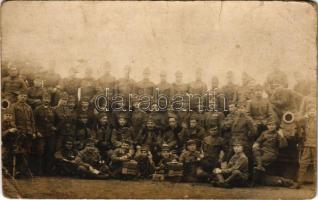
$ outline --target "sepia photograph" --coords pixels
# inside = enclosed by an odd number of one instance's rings
[[[317,3],[309,1],[130,1],[53,1],[11,0],[2,2],[1,9],[1,139],[2,197],[29,199],[312,199],[316,197],[317,163],[317,22]]]

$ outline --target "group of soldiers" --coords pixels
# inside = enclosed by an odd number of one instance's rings
[[[218,77],[212,75],[210,88],[202,80],[202,70],[195,70],[195,80],[190,83],[183,82],[182,71],[175,72],[175,83],[168,83],[166,72],[161,72],[159,85],[150,81],[150,71],[147,67],[143,72],[143,79],[137,82],[130,77],[130,67],[125,68],[124,78],[116,79],[112,74],[108,63],[104,68],[104,74],[98,79],[94,78],[89,67],[85,72],[85,77],[78,79],[76,68],[71,68],[68,77],[62,78],[51,68],[47,70],[42,68],[26,68],[6,65],[2,67],[2,148],[3,170],[6,175],[16,178],[57,175],[104,179],[113,178],[152,178],[156,180],[172,180],[196,182],[208,182],[216,186],[223,187],[266,185],[297,188],[306,181],[306,175],[310,168],[316,169],[316,95],[315,82],[301,77],[295,72],[296,83],[292,90],[288,84],[287,75],[276,67],[268,75],[264,84],[258,84],[254,78],[246,72],[242,72],[242,85],[234,84],[234,73],[229,71],[226,76],[227,83],[220,88]],[[105,88],[109,89],[110,95],[128,96],[132,92],[139,95],[149,95],[156,99],[156,87],[166,96],[181,95],[188,93],[202,94],[212,90],[216,95],[212,104],[215,109],[207,111],[197,108],[211,106],[205,101],[192,101],[189,110],[160,109],[160,105],[153,101],[150,110],[142,110],[137,100],[133,102],[132,110],[126,111],[109,110],[104,112],[96,109],[95,100],[99,94],[104,94]]]

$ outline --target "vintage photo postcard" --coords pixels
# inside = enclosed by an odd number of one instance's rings
[[[316,196],[317,143],[317,3],[308,1],[16,1],[2,1],[1,10],[1,139],[2,195],[7,198],[56,199],[128,199],[310,199]]]

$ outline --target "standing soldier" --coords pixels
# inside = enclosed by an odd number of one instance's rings
[[[234,120],[236,113],[237,109],[235,105],[234,104],[230,104],[229,107],[229,112],[225,118],[224,119],[221,128],[221,135],[224,140],[224,148],[225,158],[227,161],[230,156],[229,154],[233,151],[231,151],[231,146],[230,144],[232,136],[232,131],[231,131]]]
[[[131,70],[130,66],[126,66],[124,69],[124,77],[119,79],[116,83],[116,94],[122,96],[124,99],[125,107],[128,107],[129,95],[130,93],[131,95],[134,90],[135,84],[135,82],[132,78],[131,80],[130,74]]]
[[[4,99],[8,99],[11,103],[14,103],[16,101],[16,97],[14,93],[19,91],[22,90],[26,90],[27,88],[26,84],[25,83],[22,79],[18,77],[18,71],[16,67],[11,67],[9,70],[9,76],[2,79],[2,85],[1,83],[3,96]]]
[[[161,71],[160,74],[160,81],[158,85],[157,86],[158,90],[159,88],[160,94],[166,95],[169,99],[171,96],[171,84],[167,82],[167,73],[165,71]],[[157,97],[158,99],[158,96]]]
[[[54,158],[55,148],[56,138],[55,136],[57,128],[55,126],[55,118],[53,110],[50,106],[50,101],[51,97],[48,93],[44,93],[42,96],[42,105],[39,106],[35,109],[34,114],[35,122],[39,132],[41,133],[42,137],[40,143],[43,143],[43,151],[40,160],[45,162],[40,164],[42,164],[42,168],[46,174],[50,173],[54,162]]]
[[[223,93],[224,92],[226,104],[225,102],[225,106],[227,111],[230,104],[237,104],[237,91],[238,87],[237,85],[233,83],[234,77],[234,75],[232,71],[228,71],[226,75],[226,79],[227,81],[226,85],[222,88]],[[228,112],[223,113],[226,115],[227,113]]]
[[[109,62],[107,61],[106,61],[103,68],[104,72],[104,74],[98,79],[98,83],[100,87],[101,87],[105,90],[106,88],[110,89],[108,91],[109,96],[113,96],[115,93],[115,89],[116,79],[111,73],[111,66]]]
[[[298,175],[298,180],[299,184],[303,184],[305,181],[305,176],[310,165],[312,165],[314,170],[316,170],[317,165],[316,152],[316,140],[317,126],[316,111],[316,107],[314,106],[308,110],[307,114],[306,112],[305,121],[305,125],[304,129],[305,129],[303,140],[304,140],[303,145],[303,150],[300,159],[300,165]]]
[[[277,117],[275,117],[275,114],[272,108],[272,106],[268,100],[262,96],[263,92],[262,86],[258,84],[255,88],[255,97],[248,103],[247,110],[247,115],[253,119],[254,125],[257,131],[257,136],[259,136],[263,131],[267,129],[266,125],[267,121],[276,120],[277,120]]]
[[[31,163],[32,143],[35,138],[39,135],[36,129],[35,124],[33,113],[31,107],[26,103],[27,99],[27,92],[24,90],[22,90],[18,92],[18,101],[12,105],[12,108],[16,126],[19,134],[24,136],[23,146],[26,154],[28,164],[29,163]]]
[[[189,86],[187,84],[183,83],[183,74],[180,70],[176,71],[175,76],[175,81],[172,86],[172,95],[185,95],[189,90]]]
[[[225,105],[226,104],[225,95],[222,89],[220,88],[219,87],[219,81],[218,77],[214,76],[212,76],[211,84],[211,88],[210,93],[211,97],[210,97],[205,101],[206,107],[206,108],[210,108],[208,109],[219,112],[224,112],[226,108]]]
[[[248,102],[249,102],[253,95],[254,84],[255,80],[248,74],[244,71],[242,74],[242,85],[238,88],[237,93],[237,98],[236,96],[237,102],[240,105],[246,106]]]
[[[78,92],[78,89],[80,85],[80,81],[76,76],[78,72],[75,68],[71,67],[69,70],[69,74],[70,74],[68,78],[64,78],[62,81],[61,85],[64,90],[65,91],[70,95],[72,95],[77,96]]]
[[[272,93],[276,87],[275,85],[279,84],[280,85],[284,88],[287,88],[288,86],[288,82],[287,75],[276,66],[275,65],[272,69],[272,70],[267,76],[266,80],[264,84],[265,90],[269,97],[270,95],[271,97]]]
[[[31,86],[28,90],[28,98],[27,103],[34,109],[40,105],[41,105],[42,101],[41,100],[44,93],[47,93],[46,89],[42,87],[43,80],[42,80],[38,77],[36,77],[33,82],[33,86]]]
[[[96,124],[96,118],[94,112],[94,110],[90,106],[89,102],[89,98],[85,97],[84,97],[80,100],[79,104],[79,108],[77,110],[77,117],[81,115],[86,115],[88,119],[87,126],[88,128],[92,129]]]
[[[137,134],[143,127],[145,119],[146,121],[147,114],[144,110],[140,109],[139,110],[139,105],[138,101],[134,101],[136,102],[133,102],[133,110],[131,114],[131,124],[135,134]],[[136,135],[133,137],[137,137]]]
[[[85,77],[80,81],[81,95],[83,97],[85,97],[89,99],[93,98],[97,91],[96,92],[96,87],[94,79],[92,76],[92,69],[90,68],[86,68],[85,73]]]
[[[203,106],[204,99],[207,99],[203,95],[207,93],[207,88],[206,84],[202,81],[202,69],[200,68],[199,67],[196,71],[196,77],[195,81],[190,84],[189,87],[189,93],[193,95],[191,102],[190,100],[190,105],[192,109],[198,109],[200,105],[201,108],[200,110],[204,108],[201,107],[202,104]]]
[[[139,81],[136,85],[136,93],[139,95],[147,95],[153,98],[154,98],[155,92],[155,85],[154,83],[150,81],[150,70],[149,68],[145,68],[143,72],[143,80]]]

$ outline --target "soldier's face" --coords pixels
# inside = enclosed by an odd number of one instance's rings
[[[235,145],[233,148],[235,153],[239,153],[243,152],[243,146],[241,145]]]
[[[12,121],[13,119],[13,118],[12,114],[4,114],[3,116],[3,120],[6,121]]]
[[[269,123],[271,124],[267,124],[267,127],[269,131],[273,131],[276,130],[276,125],[273,123]]]
[[[105,116],[100,119],[100,123],[103,125],[106,125],[108,123],[108,119],[107,116]]]
[[[176,82],[182,82],[182,75],[176,75]]]
[[[59,105],[63,106],[67,105],[67,99],[60,99],[59,101]]]
[[[9,75],[12,77],[16,77],[18,74],[18,70],[16,68],[12,68],[9,72]]]
[[[50,98],[44,97],[46,98],[42,98],[44,99],[42,100],[44,105],[49,105],[50,103]]]
[[[229,109],[230,113],[234,113],[236,110],[236,108],[234,104],[230,104],[232,105],[229,105]]]
[[[36,80],[33,81],[35,87],[40,87],[41,85],[41,81],[36,79]]]
[[[176,127],[177,123],[176,124],[176,119],[174,118],[169,118],[169,126],[172,128]]]
[[[194,152],[195,150],[196,152],[196,144],[191,144],[187,146],[188,151]]]
[[[161,152],[162,157],[165,159],[169,158],[169,152],[165,150]]]
[[[146,125],[149,130],[153,130],[155,126],[154,122],[152,121],[148,121],[147,124],[148,125]]]
[[[127,121],[126,120],[125,118],[119,118],[118,122],[120,126],[125,126]]]
[[[209,129],[209,132],[211,136],[216,136],[217,134],[217,130],[213,128]]]
[[[153,112],[154,111],[158,111],[158,105],[157,104],[153,104],[152,107]]]
[[[257,89],[255,92],[255,96],[258,97],[262,97],[262,90]]]
[[[18,101],[22,102],[26,102],[27,98],[27,95],[25,94],[22,94],[18,95]]]
[[[66,142],[65,147],[67,150],[71,150],[73,146],[72,143],[67,143]]]
[[[316,116],[316,110],[314,109],[310,109],[308,113],[308,116],[312,118],[315,118]]]
[[[195,128],[197,125],[197,121],[195,120],[190,120],[190,128]]]
[[[125,143],[122,143],[121,148],[125,149],[129,149],[129,144]]]
[[[86,117],[82,117],[81,119],[80,117],[80,121],[84,124],[85,124],[89,121],[88,120]]]
[[[89,106],[89,103],[87,102],[82,102],[81,105],[82,110],[87,110]]]
[[[70,108],[75,108],[76,104],[74,100],[71,100],[67,102],[67,104],[69,107]]]

